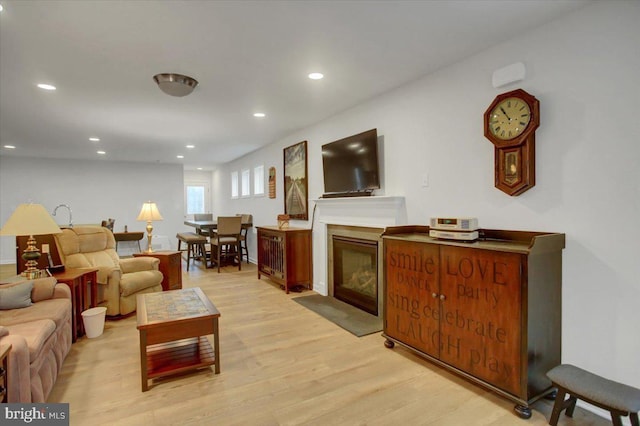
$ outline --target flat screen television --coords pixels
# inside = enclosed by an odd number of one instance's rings
[[[373,129],[351,136],[326,144],[322,146],[323,169],[325,193],[322,197],[359,196],[371,195],[372,191],[380,188],[380,181],[378,161],[377,129]]]

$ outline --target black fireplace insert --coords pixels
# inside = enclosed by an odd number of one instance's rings
[[[361,309],[373,315],[378,315],[378,292],[377,241],[363,240],[340,236],[333,236],[333,295],[338,299]]]

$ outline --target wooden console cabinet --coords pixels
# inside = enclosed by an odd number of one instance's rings
[[[0,345],[0,403],[6,403],[8,399],[8,382],[7,378],[8,374],[8,357],[12,346],[9,344]]]
[[[287,294],[292,287],[303,286],[312,289],[311,229],[293,228],[281,229],[274,227],[257,227],[258,243],[258,280],[263,274],[284,287]]]
[[[530,404],[552,391],[551,383],[544,373],[561,362],[561,305],[562,251],[565,246],[565,234],[514,231],[480,230],[481,239],[469,243],[440,240],[428,237],[428,227],[420,226],[388,227],[383,236],[385,257],[384,280],[384,328],[385,346],[392,348],[396,342],[441,366],[516,402],[515,410],[523,419],[531,416]]]
[[[164,291],[182,289],[182,277],[181,256],[181,252],[177,251],[160,251],[162,252],[144,253],[146,252],[138,253],[133,253],[134,257],[148,256],[157,258],[160,260],[159,269],[163,276],[162,287]]]

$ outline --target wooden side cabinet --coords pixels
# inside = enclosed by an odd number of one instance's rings
[[[163,276],[162,287],[164,291],[182,289],[182,276],[181,253],[177,251],[160,251],[162,252],[144,253],[134,253],[133,256],[136,257],[148,256],[157,258],[160,260],[159,269]]]
[[[552,391],[552,385],[545,373],[561,362],[561,295],[562,251],[565,245],[565,234],[510,231],[480,230],[481,240],[469,243],[440,240],[428,237],[428,227],[388,227],[383,236],[385,257],[384,282],[384,328],[385,346],[390,348],[399,343],[438,365],[445,367],[516,402],[515,410],[523,419],[531,416],[530,404]]]
[[[11,348],[11,344],[4,344],[0,346],[0,403],[6,403],[8,400],[8,380],[7,376],[8,372],[8,358]]]
[[[257,227],[258,253],[258,280],[264,275],[284,287],[287,294],[292,287],[303,286],[312,289],[312,270],[311,229],[292,228],[280,229],[272,225],[272,227]]]

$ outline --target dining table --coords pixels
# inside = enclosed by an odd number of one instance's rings
[[[212,231],[215,231],[217,228],[217,221],[215,220],[195,221],[197,220],[185,220],[183,224],[196,228],[197,234],[212,236]],[[242,229],[248,229],[253,226],[253,222],[242,222]],[[212,267],[211,263],[207,264],[207,268]]]
[[[217,221],[215,220],[198,221],[194,220],[185,220],[184,223],[185,225],[190,226],[196,228],[197,233],[201,233],[205,235],[211,235],[211,231],[217,229]],[[241,227],[247,229],[252,227],[254,225],[250,222],[243,222]]]

